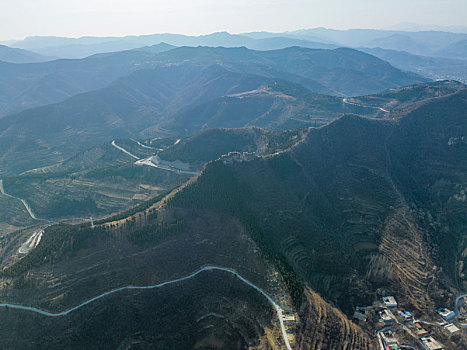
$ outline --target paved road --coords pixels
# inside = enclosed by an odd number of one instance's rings
[[[139,158],[133,154],[122,147],[118,146],[115,142],[115,140],[110,144],[116,148],[121,151],[128,155],[137,160],[139,160]]]
[[[180,174],[199,175],[199,172],[190,171],[186,170],[180,169],[166,165],[156,164],[152,162],[152,157],[148,157],[150,158],[141,159],[135,162],[136,165],[144,165],[153,167],[164,170],[175,172]]]
[[[459,308],[462,304],[462,298],[467,297],[467,294],[462,294],[464,295],[461,295],[456,298],[455,307],[454,311],[457,317],[459,314]]]
[[[32,219],[40,221],[48,221],[50,220],[39,218],[37,217],[30,206],[29,205],[25,200],[7,193],[5,191],[3,185],[3,181],[4,180],[0,179],[0,192],[4,195],[17,200],[21,201],[24,206],[28,212]]]
[[[44,232],[44,229],[41,229],[34,231],[32,235],[30,236],[26,242],[22,244],[18,251],[18,253],[22,254],[26,254],[38,245],[41,239]]]
[[[380,333],[390,329],[392,327],[388,326],[386,326],[376,332],[377,339],[381,350],[385,350],[384,346]]]
[[[115,293],[125,290],[132,290],[153,289],[180,282],[190,279],[205,271],[219,270],[231,273],[248,285],[253,288],[265,297],[275,309],[280,325],[283,339],[288,350],[292,350],[291,346],[289,342],[283,320],[283,313],[281,307],[264,291],[254,284],[243,277],[233,269],[215,266],[206,266],[187,276],[158,284],[147,286],[125,286],[101,294],[65,311],[54,313],[33,307],[6,303],[0,304],[0,307],[29,311],[50,317],[57,317],[64,316],[106,296]]]
[[[142,165],[149,166],[168,171],[177,172],[175,173],[194,175],[199,175],[199,172],[189,171],[173,167],[166,165],[155,164],[151,161],[152,157],[141,159],[136,156],[122,147],[117,145],[114,140],[111,145],[128,155],[136,159],[135,165]],[[176,144],[181,140],[179,139],[174,143]]]
[[[49,223],[38,229],[34,231],[30,237],[22,244],[18,251],[18,253],[22,254],[26,254],[30,252],[33,249],[40,243],[42,236],[47,228],[51,226],[56,223],[49,221]]]

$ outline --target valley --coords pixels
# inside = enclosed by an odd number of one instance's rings
[[[439,302],[446,282],[432,282],[439,279],[434,276],[426,278],[433,273],[426,268],[434,264],[428,260],[435,259],[443,265],[443,255],[432,256],[426,249],[430,241],[426,241],[430,228],[426,226],[421,226],[417,218],[420,214],[414,212],[406,202],[411,198],[400,184],[400,180],[394,179],[395,174],[399,174],[397,166],[385,162],[396,156],[393,152],[398,152],[391,140],[399,140],[404,131],[398,131],[395,122],[363,119],[349,116],[341,119],[323,128],[306,130],[289,148],[284,148],[279,152],[274,149],[262,156],[253,156],[251,160],[238,158],[235,153],[220,158],[207,166],[199,177],[158,204],[146,207],[143,211],[137,211],[132,214],[114,219],[103,223],[95,222],[96,228],[90,230],[84,227],[80,229],[90,233],[84,236],[78,235],[85,240],[112,240],[116,239],[126,246],[122,238],[139,237],[137,243],[151,232],[143,230],[146,225],[153,221],[157,226],[168,227],[184,222],[177,231],[193,233],[193,228],[189,229],[193,220],[199,221],[202,216],[206,222],[200,226],[207,228],[206,224],[222,212],[230,213],[227,217],[238,218],[240,225],[245,227],[261,250],[272,257],[277,255],[275,264],[293,264],[288,269],[295,272],[288,278],[292,278],[297,273],[303,278],[310,281],[314,288],[322,295],[334,301],[341,309],[346,310],[350,313],[351,305],[346,304],[350,298],[357,305],[372,303],[372,298],[362,295],[362,287],[355,291],[356,295],[352,296],[350,285],[333,285],[329,283],[329,278],[333,278],[333,273],[338,273],[340,282],[342,284],[345,273],[362,274],[360,278],[365,278],[360,283],[366,283],[368,289],[373,284],[379,285],[381,280],[386,280],[385,288],[389,291],[397,291],[398,299],[404,300],[404,305],[409,305],[423,314],[430,315],[429,309],[434,307],[432,297]],[[346,252],[346,246],[329,238],[325,238],[329,250],[318,253],[309,251],[301,236],[314,226],[307,227],[311,223],[305,215],[308,211],[307,205],[315,205],[311,213],[316,212],[325,215],[316,205],[323,201],[310,200],[316,196],[326,198],[324,203],[329,209],[337,205],[350,205],[351,211],[342,210],[346,224],[342,225],[341,234],[347,232],[349,238],[353,236],[353,247],[358,257],[369,260],[368,272],[360,272],[356,270],[347,272],[342,266],[335,266],[331,268],[332,252],[336,250],[341,251],[341,256],[346,256],[352,261],[352,254]],[[307,169],[319,169],[323,172],[332,169],[322,165],[316,166],[312,162],[319,162],[322,156],[335,161],[348,168],[343,174],[356,174],[366,179],[367,185],[375,182],[379,184],[374,188],[375,192],[372,198],[373,203],[369,205],[369,197],[356,200],[359,189],[358,183],[354,184],[341,175],[335,174],[340,180],[332,183],[337,184],[342,181],[347,190],[332,189],[327,187],[326,182],[330,176],[313,172],[306,174]],[[360,130],[353,135],[360,138],[359,151],[355,152],[348,150],[349,146],[341,143],[347,142],[331,135],[341,130]],[[344,150],[356,154],[357,158],[348,158],[344,163],[339,163],[346,159],[345,153],[341,155],[335,154],[327,157],[324,152],[329,148],[316,140],[324,134],[336,143],[331,149]],[[264,240],[265,234],[275,235],[281,232],[282,220],[289,223],[293,229],[294,235],[287,238],[282,238],[280,245],[273,245],[267,242],[274,242],[276,238]],[[302,181],[310,182],[312,190],[305,194],[302,200],[298,195],[284,196],[284,191],[289,191],[301,187]],[[415,125],[419,111],[415,110],[402,117],[400,122],[409,125]],[[430,102],[427,105],[447,103],[452,104],[451,100],[462,99],[463,94],[459,93],[442,100]],[[276,215],[265,215],[266,220],[259,226],[255,218],[245,214],[249,212],[255,215],[261,215],[262,210]],[[346,203],[345,198],[340,199],[341,203],[335,202],[332,192],[339,193],[347,192],[347,196],[352,197],[352,201]],[[294,215],[302,215],[302,219],[294,222],[304,221],[308,224],[303,226],[291,225],[289,217]],[[99,230],[100,225],[106,229],[102,232],[114,232],[110,237],[105,235],[99,239],[95,234],[89,235],[93,230]],[[377,231],[373,229],[373,238],[370,234],[372,229],[370,225],[383,225],[384,235],[379,239]],[[445,122],[446,133],[442,140],[444,147],[449,147],[447,140],[452,132],[448,130],[451,124]],[[326,229],[325,223],[327,219],[314,216],[315,223],[321,230]],[[384,206],[374,206],[379,201],[390,201],[392,208],[389,212],[385,212]],[[369,144],[379,139],[387,139],[386,144],[366,148],[365,143]],[[41,275],[37,275],[32,281],[28,278],[36,290],[45,281],[37,278]],[[310,159],[310,151],[305,151],[305,147],[326,147],[317,152],[311,152],[315,156]],[[219,193],[215,186],[222,186],[226,192],[218,199],[210,193]],[[293,296],[295,292],[290,280],[283,280],[288,286],[288,291]],[[368,151],[374,152],[381,152],[383,156],[363,156]],[[263,179],[260,186],[247,185],[255,182],[258,175]],[[248,188],[249,201],[243,203],[244,188]],[[336,298],[340,293],[339,288],[347,291],[345,299]],[[58,262],[63,260],[57,252],[49,257]],[[77,244],[78,253],[82,248],[78,248],[83,245],[73,238],[74,243],[69,247],[74,251],[73,245]],[[377,218],[388,214],[388,218],[382,221],[370,219],[372,215]],[[103,292],[102,296],[127,288],[123,286],[108,292]],[[37,254],[41,254],[37,248],[28,255],[28,260]],[[293,304],[302,303],[301,299],[298,295],[292,298]],[[262,193],[268,194],[269,202],[261,200]],[[364,223],[355,213],[364,213],[365,217]],[[410,236],[403,239],[397,235],[398,231]],[[185,147],[181,140],[171,147]],[[390,270],[386,271],[382,264],[386,259]],[[279,181],[292,181],[285,188]],[[443,303],[447,304],[454,303],[453,299],[447,298]],[[297,212],[292,209],[296,204],[303,209]],[[244,204],[252,208],[247,211],[241,209]],[[119,149],[122,154],[134,161],[131,156]],[[184,233],[178,233],[175,237],[173,243],[180,242],[177,236]],[[64,242],[68,241],[69,237],[75,237],[72,235],[63,236]],[[362,139],[362,135],[372,135],[370,139]],[[77,308],[88,304],[90,301],[78,304]],[[200,266],[204,265],[211,260],[205,261],[200,260]],[[412,260],[416,254],[423,260]],[[266,209],[262,209],[259,203],[267,204]],[[70,311],[57,311],[59,316]],[[329,244],[336,244],[335,248],[329,249]],[[401,160],[405,158],[400,154],[396,158]],[[67,297],[70,301],[74,299],[79,303],[79,299]],[[169,152],[169,147],[159,155]],[[62,228],[58,228],[54,235],[58,234]],[[361,131],[370,128],[373,132]],[[92,250],[98,248],[94,242]],[[119,146],[132,155],[131,151]],[[116,256],[112,253],[107,252],[108,256]],[[457,114],[453,113],[451,118],[456,118]],[[465,166],[465,163],[458,163],[458,166]],[[23,259],[20,263],[25,264],[27,260]],[[139,264],[147,261],[147,259],[142,259]],[[420,142],[426,142],[426,138],[422,138]],[[315,194],[313,188],[320,189]],[[370,279],[365,282],[366,277],[367,273]],[[267,168],[263,168],[265,164],[270,164]],[[202,193],[202,197],[198,197],[198,192]],[[371,210],[380,210],[372,214]],[[270,200],[277,197],[277,202]],[[332,215],[337,218],[337,211]],[[25,294],[20,298],[25,301]],[[282,136],[283,142],[288,140]],[[203,150],[202,154],[210,154]],[[193,209],[197,213],[190,214]],[[321,244],[321,250],[326,246]],[[235,256],[230,251],[229,256]],[[9,268],[5,271],[15,271]],[[418,107],[423,111],[424,106]],[[163,242],[168,238],[161,238]],[[418,242],[414,246],[411,242]],[[226,226],[222,225],[224,232]],[[156,243],[156,248],[161,243]],[[186,248],[178,247],[177,250]],[[336,259],[332,264],[337,264]],[[401,140],[395,144],[401,144]],[[459,148],[457,152],[463,152]],[[273,192],[268,188],[274,188]],[[289,198],[286,202],[283,198]],[[194,204],[192,209],[190,202]],[[171,237],[172,233],[165,237]],[[393,254],[397,251],[401,254]],[[427,289],[429,281],[430,289]],[[63,300],[58,304],[64,304]],[[131,256],[126,255],[129,260]],[[392,284],[398,287],[391,287]],[[233,266],[223,264],[223,266]],[[426,289],[429,294],[425,294]],[[310,264],[311,268],[306,266]],[[191,142],[195,142],[194,138]]]
[[[192,36],[162,34],[121,38],[31,38],[15,42],[19,48],[0,48],[0,347],[7,349],[236,349],[267,350],[343,349],[348,350],[425,349],[430,342],[445,350],[462,350],[467,342],[467,272],[467,86],[460,80],[430,80],[446,76],[458,78],[466,62],[461,54],[464,34],[378,30],[342,31],[320,28],[277,34],[267,32]]]

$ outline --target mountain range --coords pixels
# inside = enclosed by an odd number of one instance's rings
[[[2,42],[6,45],[33,51],[45,55],[66,58],[82,58],[96,53],[120,51],[158,44],[162,42],[177,46],[218,46],[233,47],[244,46],[251,49],[260,50],[271,50],[284,48],[292,46],[299,46],[311,48],[360,47],[394,49],[400,51],[407,51],[412,54],[431,55],[452,55],[451,51],[443,53],[443,49],[449,45],[455,45],[466,39],[467,34],[436,30],[426,31],[409,31],[362,29],[338,30],[323,28],[314,28],[280,33],[256,32],[237,34],[232,34],[225,32],[219,32],[206,35],[194,36],[189,36],[177,34],[160,34],[119,37],[92,37],[72,38],[50,37],[29,37],[23,40],[10,41]],[[458,53],[454,52],[455,57],[460,57]]]
[[[0,90],[1,94],[0,107],[3,115],[10,114],[15,111],[60,101],[79,93],[99,89],[117,79],[137,70],[189,62],[202,66],[218,64],[235,72],[253,74],[269,77],[284,79],[300,84],[314,92],[342,95],[352,95],[374,93],[388,88],[421,82],[427,80],[414,74],[399,71],[387,63],[372,56],[352,49],[318,50],[299,48],[291,48],[275,51],[255,51],[244,48],[216,48],[200,47],[196,48],[184,47],[166,51],[171,46],[159,45],[154,47],[116,53],[96,55],[82,60],[58,60],[46,63],[18,65],[0,62],[0,68],[3,73],[0,79]]]
[[[461,193],[467,183],[467,145],[461,136],[467,133],[467,89],[418,102],[415,107],[401,110],[393,118],[372,119],[349,114],[325,126],[294,131],[284,131],[269,135],[263,149],[273,148],[259,155],[248,151],[266,135],[259,129],[208,131],[166,150],[166,159],[210,160],[201,174],[164,197],[159,197],[126,213],[95,222],[93,230],[86,222],[79,225],[57,225],[47,228],[40,245],[22,259],[11,262],[1,274],[11,282],[1,297],[12,304],[18,300],[29,305],[39,305],[48,310],[62,310],[107,290],[127,284],[148,285],[184,276],[206,265],[229,266],[276,298],[293,321],[284,327],[295,349],[307,349],[314,346],[338,348],[345,343],[348,349],[375,349],[379,347],[365,324],[358,326],[348,321],[356,306],[372,304],[376,295],[395,295],[401,308],[407,308],[417,315],[431,316],[437,306],[454,304],[455,291],[465,289],[466,279],[456,267],[466,259],[451,252],[465,249],[462,237],[465,231],[467,207]],[[284,347],[277,320],[253,289],[248,291],[227,273],[211,272],[173,286],[143,293],[110,296],[68,316],[65,323],[28,314],[20,317],[23,324],[39,323],[46,332],[31,332],[18,338],[19,314],[12,310],[0,314],[3,325],[13,337],[1,339],[5,345],[28,346],[33,339],[45,341],[53,348],[78,346],[91,335],[97,347],[139,343],[146,346],[193,347],[200,343],[216,346]],[[165,326],[148,327],[148,307],[165,320],[173,320],[175,325],[168,330]],[[447,348],[462,349],[462,344],[433,329]],[[51,337],[51,330],[74,324],[73,335],[67,331]],[[190,326],[191,331],[180,338],[174,336]],[[120,331],[109,338],[110,327]],[[238,309],[250,310],[239,318]],[[89,333],[89,326],[101,331]],[[222,145],[221,156],[214,151]],[[16,247],[11,240],[7,249]],[[179,321],[182,313],[187,322]]]
[[[0,45],[0,61],[14,63],[32,63],[49,61],[53,59],[48,57],[42,56],[34,52],[22,49],[14,48],[9,47],[4,45]]]
[[[459,315],[466,311],[461,296],[467,288],[467,86],[456,79],[467,65],[460,54],[465,34],[364,30],[337,31],[319,28],[278,34],[261,32],[233,35],[223,33],[194,37],[168,34],[119,38],[31,38],[10,45],[23,45],[48,57],[66,52],[71,57],[31,63],[0,62],[0,348],[33,349],[93,348],[98,349],[158,348],[163,349],[352,349],[380,350],[390,333],[410,347],[422,346],[415,323],[406,321],[407,310],[447,349],[465,349],[465,335],[449,337],[438,318],[438,309],[446,306]],[[382,312],[390,312],[380,298],[393,295],[399,304],[391,317],[392,327],[383,323]],[[26,56],[29,52],[5,49]]]
[[[106,54],[79,61],[77,66],[69,61],[57,61],[45,63],[48,72],[54,70],[75,84],[79,75],[80,87],[101,85],[111,77],[135,69],[135,59],[142,63],[134,72],[115,81],[105,88],[76,95],[62,102],[34,108],[0,119],[0,144],[4,151],[0,160],[4,169],[26,170],[64,160],[74,153],[116,138],[190,134],[207,127],[245,126],[250,125],[265,126],[275,129],[323,124],[347,112],[375,113],[374,109],[343,103],[342,98],[314,94],[304,87],[326,91],[359,92],[378,91],[425,80],[417,76],[401,72],[383,61],[351,49],[317,50],[296,48],[267,52],[244,49],[201,48],[180,48],[153,55],[140,51],[128,51],[118,54]],[[42,95],[54,92],[56,88],[40,88]],[[19,161],[16,152],[27,152],[29,156]],[[20,75],[11,72],[12,80],[21,80]],[[26,72],[35,67],[27,65]],[[300,81],[305,87],[295,84]]]

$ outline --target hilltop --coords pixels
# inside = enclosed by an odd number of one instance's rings
[[[176,48],[166,45],[158,45],[151,47],[94,55],[81,59],[61,59],[43,63],[17,64],[0,62],[0,93],[3,97],[0,101],[0,117],[30,108],[63,101],[77,94],[104,88],[116,80],[138,70],[180,65],[187,62],[202,66],[219,65],[233,72],[258,75],[264,77],[281,79],[302,85],[314,92],[336,95],[357,95],[375,93],[388,88],[428,81],[427,79],[413,73],[404,72],[373,56],[356,50],[342,48],[336,49],[313,49],[297,47],[291,47],[270,51],[256,51],[241,47],[230,48],[218,47],[182,47]]]
[[[424,101],[396,119],[369,119],[349,114],[323,127],[304,129],[300,135],[274,133],[269,140],[283,140],[269,152],[247,155],[264,133],[256,128],[230,134],[230,143],[237,144],[236,152],[220,157],[203,137],[226,141],[227,131],[208,131],[165,152],[167,159],[202,159],[194,150],[203,148],[211,160],[200,174],[166,196],[157,198],[126,213],[97,222],[94,230],[85,224],[71,226],[61,225],[48,227],[39,246],[27,256],[3,270],[3,278],[10,283],[2,295],[9,301],[32,302],[47,309],[60,310],[107,289],[131,283],[143,284],[185,275],[206,264],[232,267],[273,295],[287,312],[296,313],[298,320],[287,328],[299,348],[308,348],[311,342],[317,346],[347,343],[349,349],[372,349],[377,345],[369,332],[349,322],[348,318],[358,305],[371,305],[377,295],[394,294],[401,305],[430,318],[438,305],[451,305],[456,292],[466,288],[465,274],[459,268],[466,265],[451,252],[464,250],[462,238],[466,228],[466,204],[461,194],[467,183],[467,145],[461,137],[467,133],[467,89],[449,95]],[[226,326],[222,320],[236,320],[238,307],[253,308],[254,295],[238,291],[235,297],[229,295],[220,308],[208,309],[200,305],[203,311],[195,312],[197,324],[214,312],[220,314],[212,324],[212,331],[197,330],[185,339],[191,343],[215,335],[223,341],[242,341],[251,346],[281,347],[276,341],[277,328],[270,313],[257,310],[244,316],[245,323],[260,320],[248,337],[242,332],[229,340],[216,331]],[[192,297],[217,298],[218,288],[231,283],[227,276],[209,277],[220,278],[212,291],[189,285]],[[140,340],[145,344],[157,344],[154,339],[163,339],[174,346],[175,340],[154,329],[147,329]],[[111,299],[92,306],[93,310],[115,320]],[[113,344],[137,340],[130,329],[119,328],[123,333],[112,340]],[[160,316],[180,317],[178,311],[170,308],[158,311]],[[321,323],[307,322],[317,311],[324,316]],[[73,322],[82,333],[81,319],[85,314],[77,313]],[[146,312],[138,308],[136,322],[143,322]],[[14,312],[10,312],[4,324],[15,324]],[[75,344],[65,334],[57,344]],[[248,306],[239,306],[239,293]],[[70,294],[70,285],[81,286]],[[95,324],[105,330],[102,319]],[[312,331],[320,337],[307,337]],[[169,306],[180,301],[169,299]]]

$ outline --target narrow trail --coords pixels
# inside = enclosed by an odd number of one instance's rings
[[[347,99],[349,98],[343,98],[342,101],[345,104],[353,105],[355,106],[362,107],[366,108],[377,109],[382,112],[386,113],[390,113],[391,112],[381,107],[367,105],[355,103],[356,102],[351,102]]]
[[[3,185],[3,181],[4,180],[0,179],[0,193],[8,197],[21,201],[23,205],[28,212],[31,218],[38,221],[45,221],[49,222],[49,220],[40,218],[37,217],[28,203],[23,199],[12,195],[5,192]]]
[[[88,300],[87,300],[76,306],[61,312],[54,313],[33,307],[13,304],[4,303],[0,304],[0,307],[29,311],[49,317],[59,317],[64,316],[106,296],[125,290],[143,290],[159,288],[172,284],[184,281],[192,278],[205,271],[211,271],[215,270],[228,272],[234,275],[243,282],[253,288],[265,297],[274,308],[276,312],[280,325],[283,339],[288,350],[292,350],[291,346],[288,339],[283,319],[283,313],[281,308],[266,292],[242,276],[233,269],[215,266],[206,266],[198,270],[187,276],[154,285],[144,286],[133,286],[131,285],[118,288],[101,294]]]

